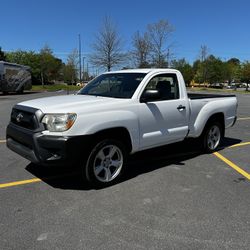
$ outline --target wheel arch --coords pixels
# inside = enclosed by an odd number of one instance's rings
[[[115,127],[113,128],[106,129],[96,132],[93,136],[93,142],[95,142],[95,143],[101,140],[108,139],[114,139],[123,142],[129,154],[132,151],[133,147],[131,136],[127,128],[123,127]]]
[[[218,112],[220,113],[216,113],[210,116],[207,121],[204,127],[203,131],[205,131],[206,127],[212,123],[212,122],[216,122],[215,121],[220,123],[221,125],[222,131],[222,135],[224,138],[225,132],[225,117],[223,112]]]

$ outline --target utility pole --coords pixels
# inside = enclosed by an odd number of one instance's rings
[[[89,65],[87,61],[87,73],[88,79],[86,80],[89,80]]]
[[[81,76],[82,72],[81,67],[81,37],[79,33],[79,76],[80,84],[82,80]]]
[[[82,79],[84,82],[85,78],[85,64],[84,63],[85,57],[82,57],[83,67],[83,75]]]
[[[167,54],[167,68],[170,68],[170,50],[168,47]]]

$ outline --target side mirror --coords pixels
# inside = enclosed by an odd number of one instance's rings
[[[158,90],[153,90],[147,89],[149,90],[145,90],[142,95],[140,99],[140,102],[144,102],[144,103],[152,101],[155,101],[160,99],[160,94]]]

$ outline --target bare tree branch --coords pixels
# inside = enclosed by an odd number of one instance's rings
[[[146,31],[142,36],[139,31],[137,31],[132,38],[132,44],[134,48],[132,52],[132,54],[136,61],[136,66],[140,68],[148,67],[150,64],[148,60],[149,55],[151,47],[150,45],[150,41],[148,33]]]
[[[118,34],[118,33],[114,24],[110,18],[106,16],[104,19],[103,24],[100,30],[96,35],[96,39],[92,46],[94,51],[90,58],[91,63],[96,66],[99,67],[103,67],[110,71],[113,66],[118,65],[123,62],[123,54],[121,53],[122,49],[122,41]]]
[[[167,52],[169,47],[167,46],[166,45],[167,41],[174,30],[171,24],[166,20],[160,20],[159,22],[151,24],[148,25],[148,32],[150,40],[151,48],[151,50],[153,61],[156,67],[164,67],[168,64],[166,62]]]

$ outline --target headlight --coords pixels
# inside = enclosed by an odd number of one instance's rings
[[[65,114],[45,114],[45,115],[42,120],[42,124],[43,122],[46,126],[46,129],[50,131],[51,132],[62,132],[67,130],[71,128],[75,121],[77,116],[75,113],[69,113]]]

